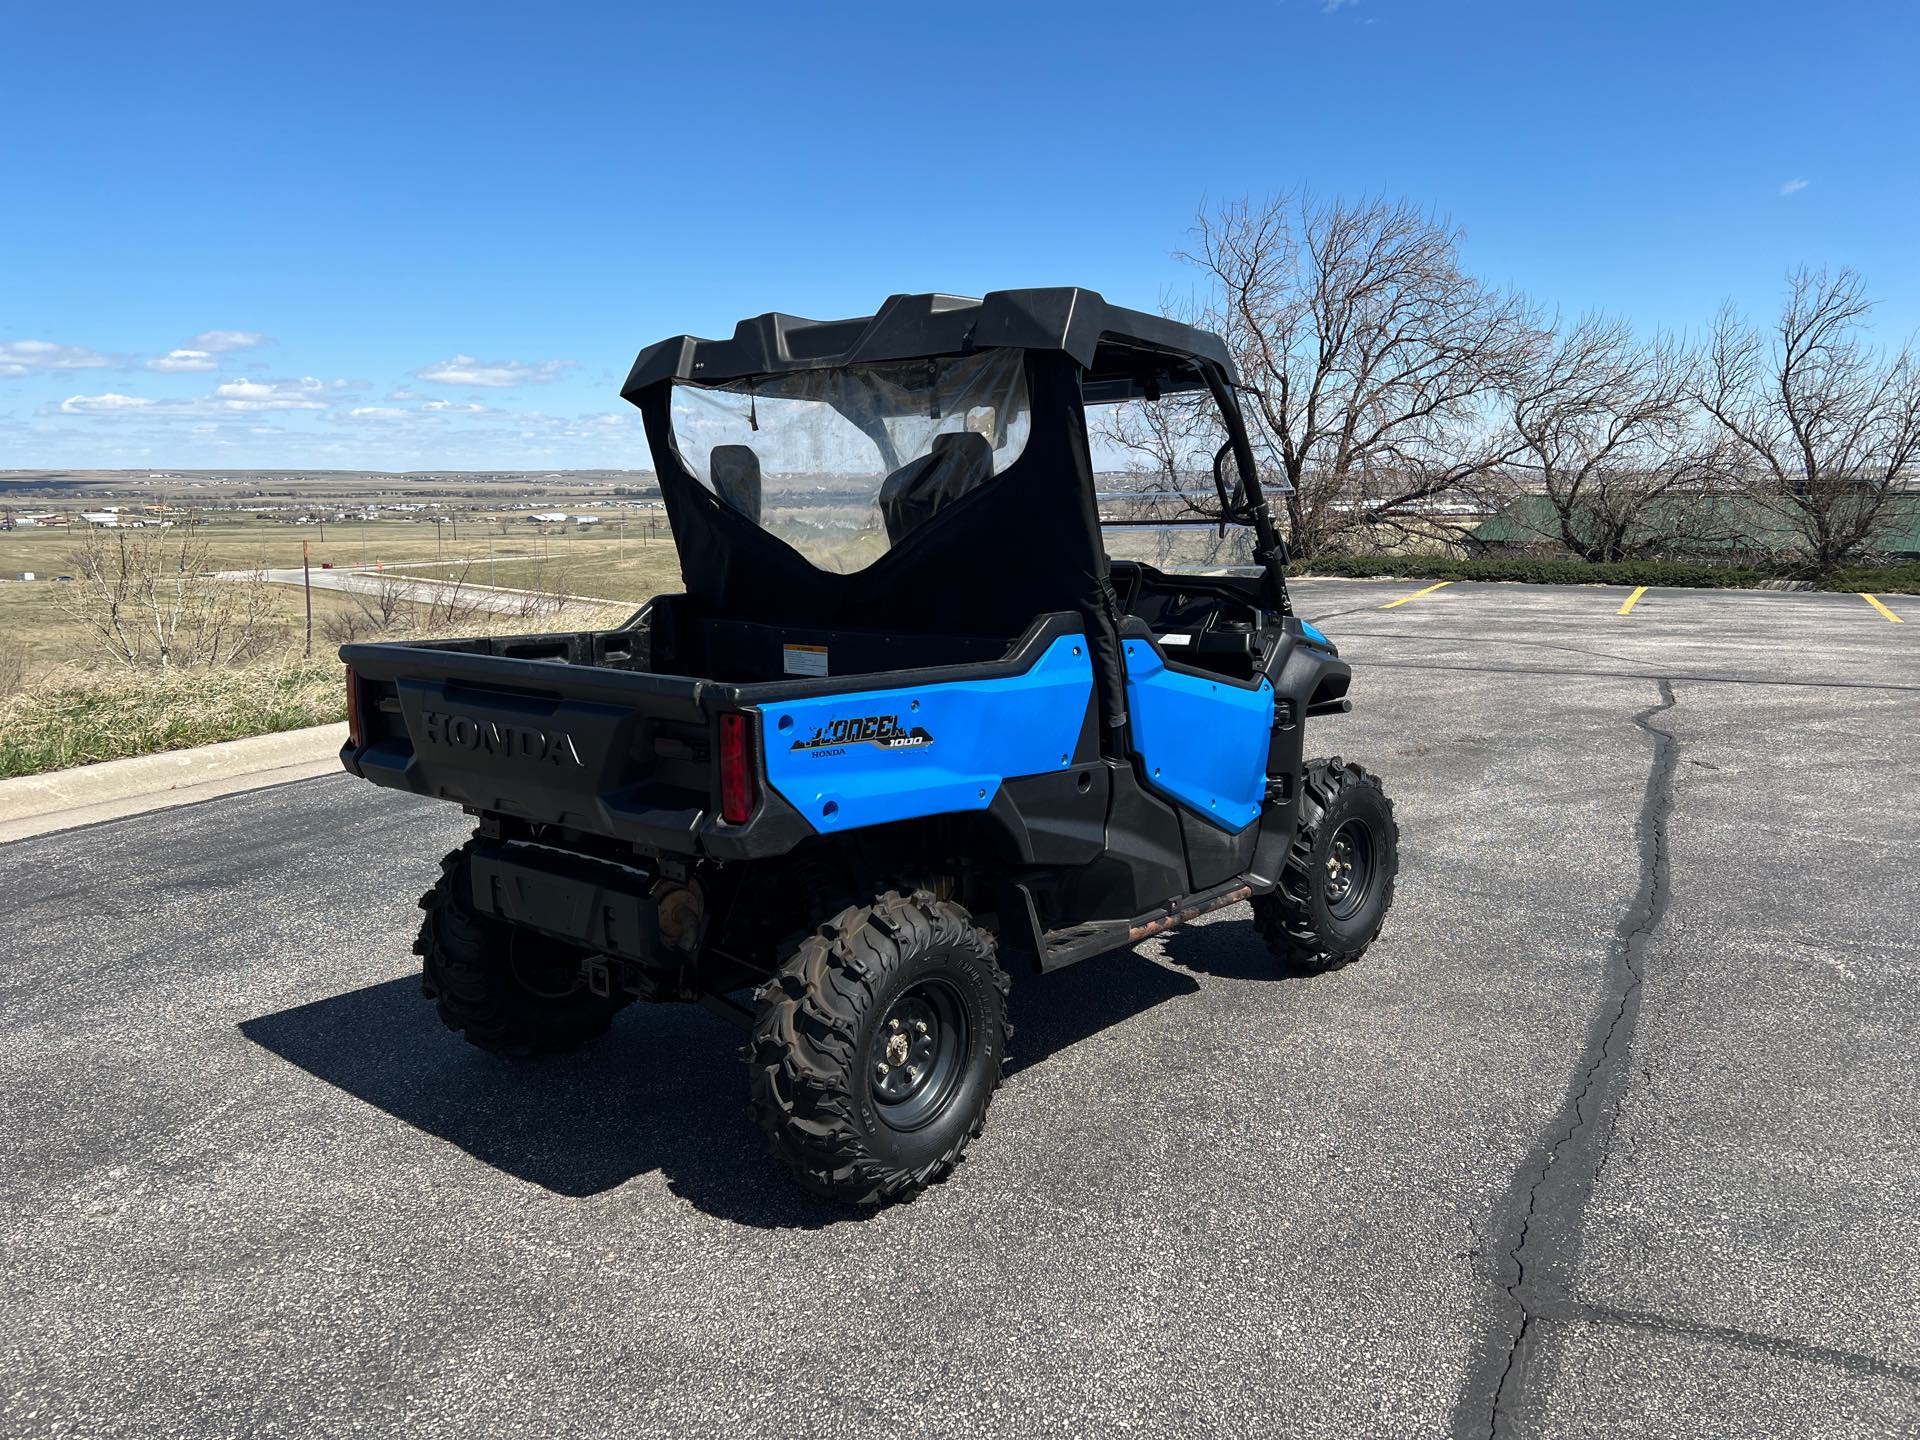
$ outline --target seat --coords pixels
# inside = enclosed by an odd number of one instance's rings
[[[992,477],[992,448],[986,437],[970,431],[937,435],[933,440],[929,452],[888,475],[881,488],[878,498],[890,544],[897,544],[944,506],[983,484]]]
[[[750,447],[743,445],[719,445],[711,450],[709,471],[714,491],[721,500],[757,524],[760,520],[762,499],[762,475],[758,456]]]

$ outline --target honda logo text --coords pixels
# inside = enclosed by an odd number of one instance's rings
[[[426,742],[506,757],[512,756],[559,765],[585,766],[572,736],[563,731],[547,731],[528,726],[482,720],[465,715],[428,710],[422,712]]]

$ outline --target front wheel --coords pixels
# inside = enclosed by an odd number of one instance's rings
[[[807,1189],[838,1200],[866,1204],[908,1199],[953,1172],[968,1142],[980,1132],[1008,1050],[1007,977],[996,962],[995,941],[959,906],[922,891],[907,897],[891,890],[869,905],[848,907],[799,944],[770,983],[761,988],[749,1058],[752,1113],[774,1151]]]
[[[1299,824],[1277,887],[1253,900],[1255,925],[1271,951],[1295,974],[1318,974],[1338,969],[1360,958],[1379,934],[1392,899],[1398,866],[1398,832],[1391,803],[1377,777],[1336,757],[1309,765],[1302,787]]]

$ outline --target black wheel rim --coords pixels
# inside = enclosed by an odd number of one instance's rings
[[[1327,849],[1325,894],[1329,912],[1336,920],[1350,919],[1366,905],[1374,886],[1376,849],[1372,828],[1358,817],[1349,819],[1337,828]]]
[[[971,1019],[957,989],[945,979],[929,978],[910,986],[896,998],[874,1032],[868,1059],[869,1082],[879,1115],[891,1129],[906,1131],[921,1129],[940,1115],[961,1085],[971,1041]]]

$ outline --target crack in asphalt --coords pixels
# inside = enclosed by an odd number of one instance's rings
[[[1635,897],[1616,929],[1611,986],[1590,1027],[1584,1051],[1586,1061],[1550,1125],[1516,1175],[1508,1197],[1511,1243],[1505,1246],[1507,1313],[1483,1342],[1484,1352],[1455,1409],[1453,1434],[1498,1440],[1524,1410],[1542,1311],[1561,1297],[1578,1251],[1591,1194],[1606,1160],[1629,1077],[1628,1055],[1640,1013],[1645,951],[1666,912],[1669,895],[1669,829],[1678,759],[1676,737],[1653,721],[1678,703],[1671,679],[1659,678],[1659,701],[1634,715],[1633,723],[1653,740],[1653,753],[1636,830],[1641,874]]]

